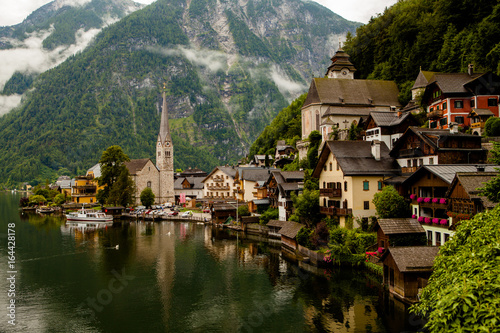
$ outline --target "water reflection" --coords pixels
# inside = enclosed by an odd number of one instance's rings
[[[416,320],[407,316],[407,310],[380,289],[378,281],[356,270],[316,268],[293,260],[285,255],[280,248],[258,237],[235,233],[190,222],[124,222],[110,226],[94,227],[68,224],[56,217],[20,216],[17,210],[11,215],[18,218],[17,232],[18,242],[23,245],[19,252],[20,285],[18,314],[22,324],[17,331],[129,332],[133,331],[192,332],[385,332],[417,331]],[[122,284],[116,275],[128,277]],[[0,278],[5,280],[5,274],[0,273]],[[5,282],[1,282],[0,287],[5,288]]]

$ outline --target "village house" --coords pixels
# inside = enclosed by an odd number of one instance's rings
[[[174,188],[175,192],[176,202],[179,202],[180,198],[201,199],[203,198],[203,190],[204,188],[202,183],[203,179],[202,177],[194,177],[181,177],[176,179],[174,183]]]
[[[500,77],[490,72],[482,73],[474,73],[473,69],[473,65],[469,65],[468,73],[434,73],[429,81],[422,95],[422,103],[427,105],[427,116],[429,120],[429,127],[445,129],[449,128],[449,124],[453,122],[463,126],[471,126],[469,114],[473,108],[490,110],[495,117],[499,117]]]
[[[439,165],[425,165],[420,168],[403,182],[404,196],[411,200],[411,205],[412,217],[417,219],[426,232],[429,245],[433,245],[438,246],[444,244],[454,233],[453,220],[450,220],[448,215],[449,199],[447,193],[451,184],[457,173],[468,172],[477,172],[477,166],[457,164],[449,165],[441,164]],[[487,172],[494,172],[495,165],[485,165],[478,168],[483,169]]]
[[[255,199],[262,199],[258,197],[258,188],[263,186],[270,176],[272,171],[278,170],[273,168],[253,167],[238,167],[235,176],[235,181],[240,185],[240,189],[238,199],[245,202],[249,202]]]
[[[298,232],[306,225],[291,221],[282,221],[281,227],[278,232],[281,236],[281,243],[283,248],[288,250],[295,251],[298,249],[299,245],[296,239]]]
[[[414,127],[409,127],[401,137],[400,139],[396,141],[393,148],[390,153],[391,157],[395,158],[402,169],[402,173],[411,173],[416,171],[418,167],[423,165],[446,164],[452,164],[485,163],[487,156],[487,150],[481,147],[481,137],[474,135],[464,134],[457,131],[455,126],[451,131],[447,129],[434,129]]]
[[[436,72],[424,71],[420,68],[419,73],[412,88],[411,87],[412,98],[410,101],[401,111],[406,112],[410,112],[416,114],[416,113],[425,112],[425,111],[421,105],[421,98],[427,86]]]
[[[467,117],[468,118],[470,119],[470,127],[472,131],[472,134],[476,135],[481,136],[484,134],[484,129],[486,122],[489,118],[494,117],[494,113],[489,109],[484,109],[472,108]]]
[[[378,248],[383,248],[385,249],[396,246],[413,246],[426,245],[426,232],[417,220],[412,218],[387,218],[385,219],[378,219],[374,226],[374,230],[377,234],[377,244]]]
[[[323,141],[332,139],[331,134],[338,130],[338,139],[345,139],[351,124],[358,125],[362,117],[367,117],[371,111],[395,111],[401,107],[398,98],[399,92],[395,81],[371,80],[364,80],[354,79],[355,66],[350,62],[349,56],[340,48],[331,59],[332,63],[326,73],[326,77],[320,78],[313,78],[306,99],[302,108],[302,140],[307,139],[310,133],[315,130],[321,133]]]
[[[388,288],[391,293],[405,301],[413,302],[418,301],[418,297],[421,291],[427,284],[430,276],[433,270],[434,261],[439,251],[439,247],[425,246],[412,246],[408,247],[392,247],[385,251],[381,259],[383,263],[383,282]]]
[[[155,196],[155,204],[162,204],[159,200],[160,196],[159,171],[158,169],[150,159],[135,159],[125,163],[125,164],[134,183],[135,187],[135,191],[134,196],[135,196],[136,204],[140,204],[140,194],[146,187],[150,187]]]
[[[266,183],[268,190],[270,206],[274,208],[278,208],[279,216],[279,220],[286,221],[293,212],[293,203],[291,197],[291,193],[300,194],[303,188],[304,175],[304,171],[273,171]]]
[[[384,182],[386,179],[400,174],[400,168],[393,158],[389,156],[389,150],[385,143],[378,141],[326,141],[319,157],[318,163],[313,172],[313,177],[319,178],[320,202],[320,212],[330,217],[338,218],[341,226],[345,226],[347,221],[354,218],[353,225],[357,227],[356,219],[365,219],[376,214],[375,206],[372,202],[374,194],[382,190]]]
[[[271,155],[259,154],[258,156],[257,153],[249,163],[248,166],[251,167],[265,167],[270,166],[273,162],[273,156]],[[266,161],[266,155],[267,156],[267,163]]]
[[[459,220],[472,218],[476,214],[495,207],[496,203],[491,202],[487,197],[479,195],[482,187],[494,177],[499,176],[498,171],[490,172],[486,172],[484,166],[479,166],[476,172],[457,172],[447,191],[446,196],[450,200],[448,215],[455,225]]]
[[[72,180],[71,197],[72,202],[77,203],[88,204],[97,203],[96,197],[98,190],[104,188],[99,186],[97,180],[95,179],[101,176],[100,164],[97,164],[92,167],[88,169],[85,176],[77,176]]]
[[[241,191],[240,184],[234,179],[237,173],[238,167],[232,166],[218,166],[211,172],[202,180],[203,186],[203,197],[209,199],[235,199],[237,191]]]
[[[67,196],[71,196],[72,185],[72,181],[70,177],[68,176],[59,176],[55,183],[61,193],[65,194]]]
[[[287,145],[284,140],[280,140],[277,142],[274,162],[274,166],[279,168],[283,168],[286,165],[292,162],[293,162],[294,158],[295,149],[292,145]]]
[[[363,138],[367,141],[373,141],[375,140],[382,141],[392,150],[394,144],[404,133],[410,126],[418,126],[418,123],[410,112],[405,112],[397,111],[399,112],[385,111],[372,111],[369,115],[364,124],[365,137]]]

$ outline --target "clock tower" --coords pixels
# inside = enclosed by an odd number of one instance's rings
[[[328,78],[345,79],[354,79],[354,73],[356,69],[352,63],[350,62],[349,55],[342,50],[340,47],[332,58],[331,57],[332,63],[328,68],[326,75]]]
[[[168,114],[166,99],[165,87],[164,86],[162,97],[161,119],[159,132],[156,145],[156,166],[159,171],[159,197],[157,201],[161,204],[168,202],[174,203],[175,199],[174,186],[173,152],[173,145],[169,129]]]

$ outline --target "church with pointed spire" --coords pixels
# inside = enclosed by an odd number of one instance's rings
[[[162,95],[162,100],[161,119],[159,132],[156,145],[156,166],[159,171],[159,199],[160,203],[169,202],[174,202],[175,197],[174,186],[173,149],[173,145],[170,133],[168,117],[168,112],[166,100],[165,88]]]

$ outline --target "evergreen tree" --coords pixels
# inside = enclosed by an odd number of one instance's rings
[[[151,188],[150,187],[146,187],[141,193],[140,196],[140,200],[142,205],[146,207],[149,207],[154,204],[155,200],[155,196]]]

